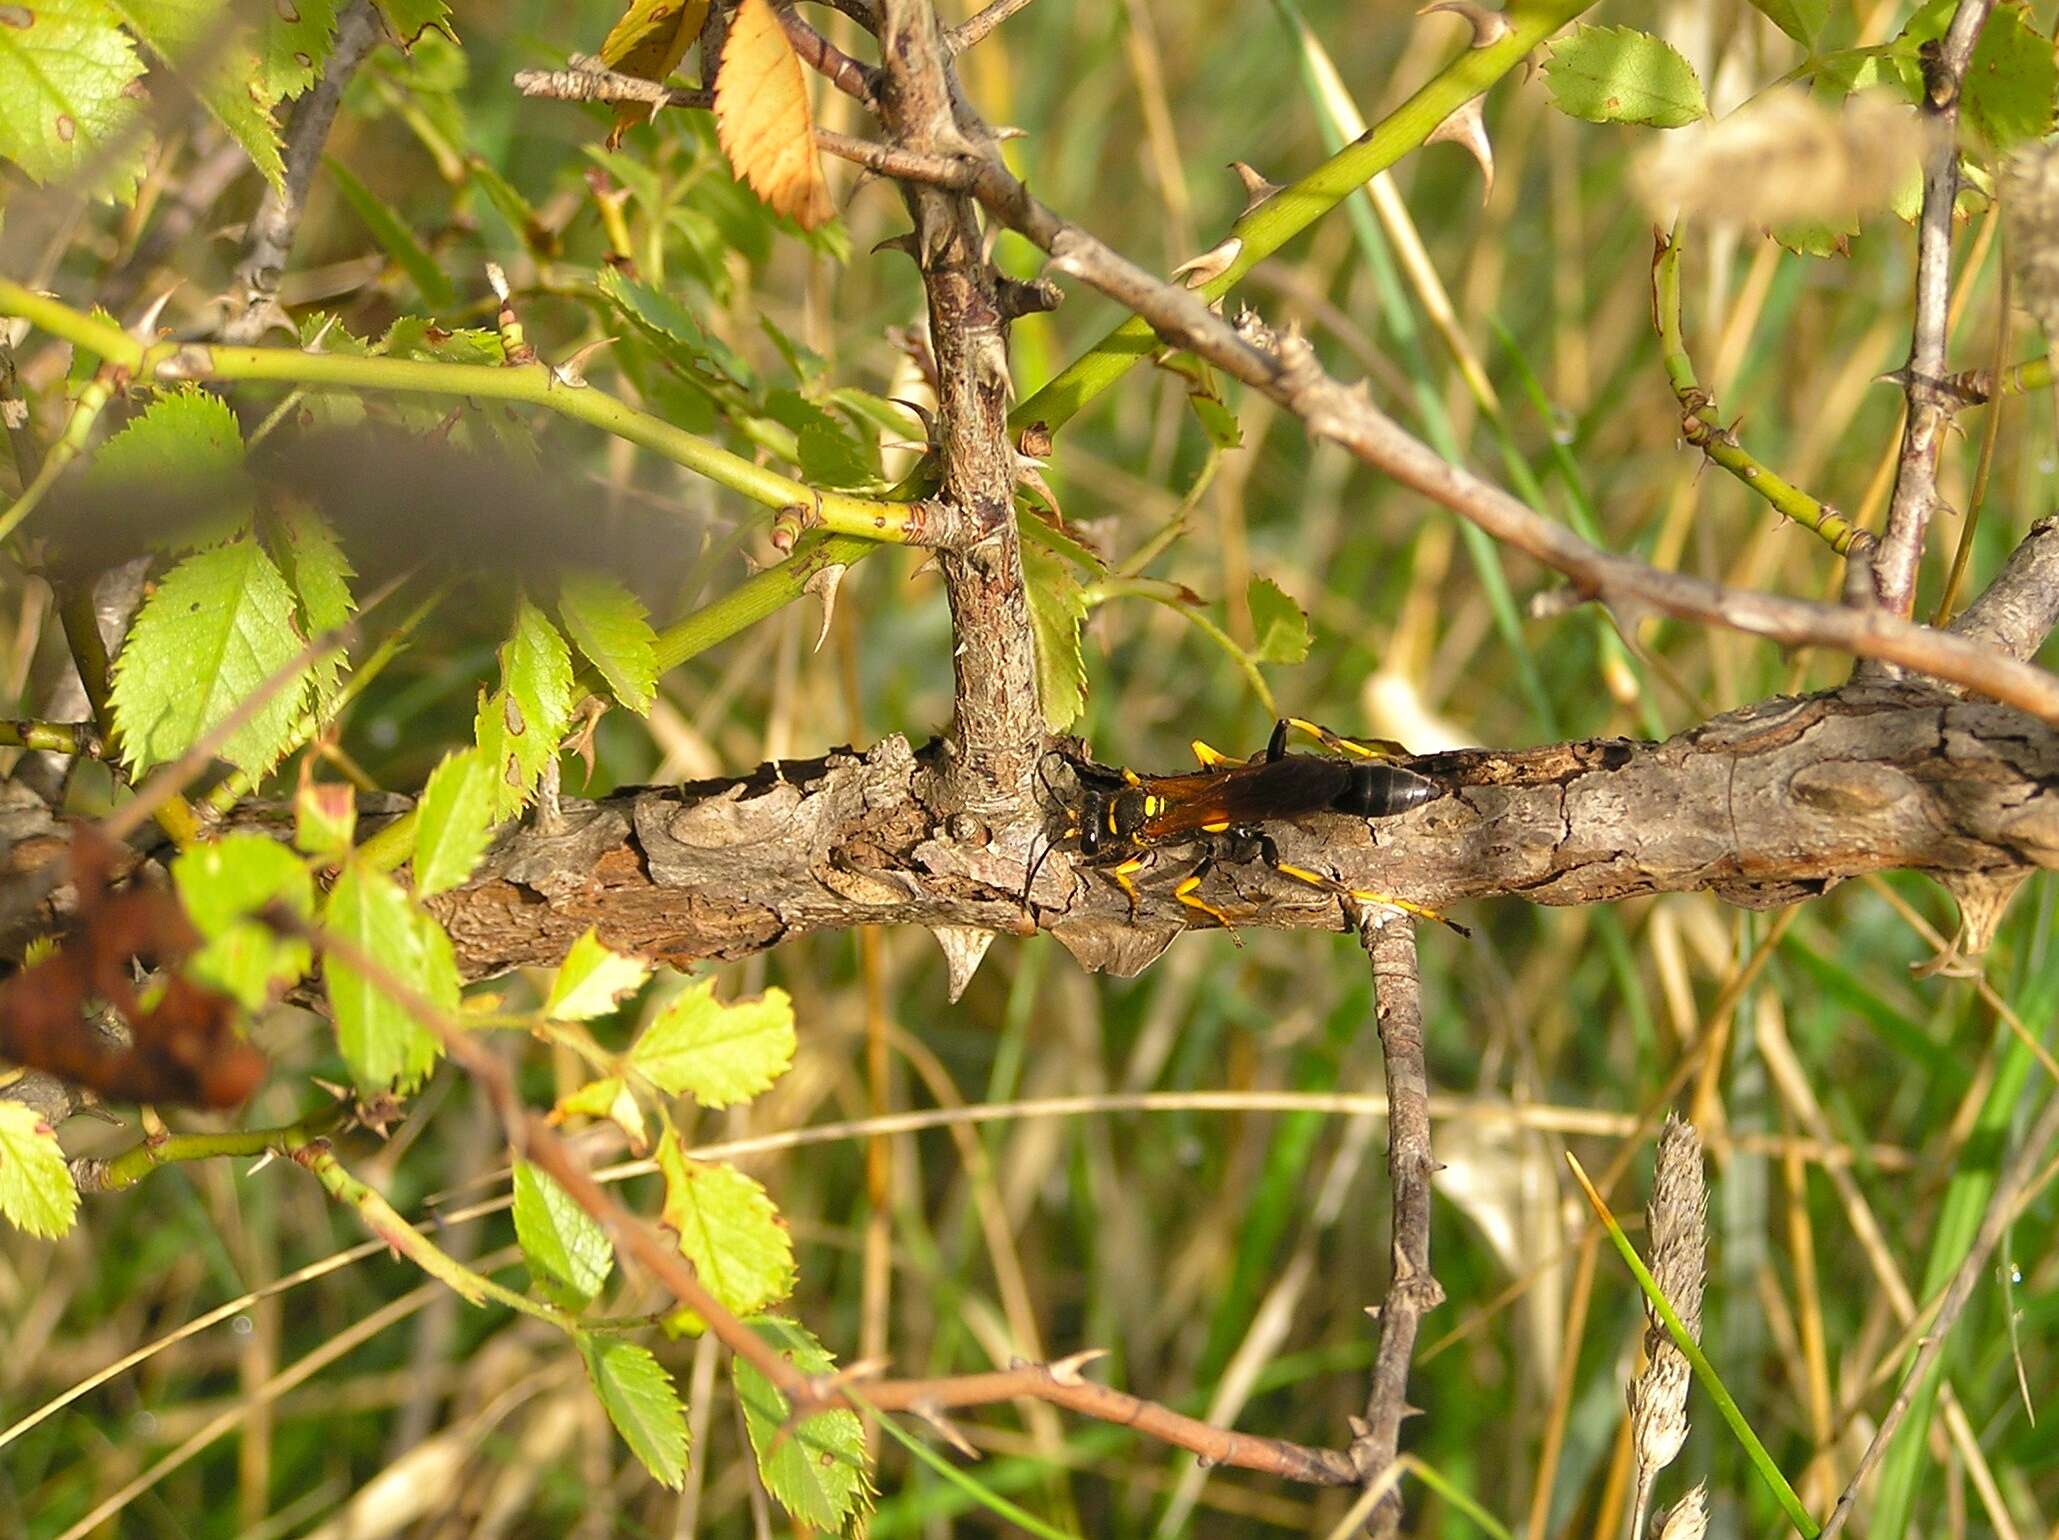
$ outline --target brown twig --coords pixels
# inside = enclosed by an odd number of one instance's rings
[[[946,46],[954,57],[979,43],[1000,25],[1028,5],[1031,0],[992,0],[988,5],[958,26],[949,30],[945,37]]]
[[[996,217],[1053,255],[1052,269],[1081,279],[1146,319],[1167,343],[1193,351],[1291,410],[1316,436],[1334,439],[1359,459],[1466,518],[1499,541],[1570,577],[1582,595],[1633,614],[1646,609],[1764,637],[1790,647],[1822,645],[1890,663],[1983,693],[2059,724],[2059,678],[1963,635],[1919,626],[1883,608],[1862,611],[1732,588],[1685,574],[1665,572],[1594,546],[1463,467],[1451,464],[1380,411],[1363,393],[1341,385],[1322,371],[1308,342],[1292,331],[1279,338],[1253,320],[1236,329],[1211,312],[1200,296],[1148,273],[1037,201],[994,157],[908,155],[895,160],[897,176],[921,175],[936,185],[969,191]]]
[[[790,4],[775,7],[783,28],[800,59],[823,75],[835,88],[869,106],[873,103],[876,71],[851,57],[795,12]]]
[[[1984,592],[1953,620],[1949,630],[2023,661],[2035,657],[2059,621],[2059,518],[2048,517],[2035,522]]]
[[[338,16],[336,36],[322,76],[297,100],[284,133],[284,175],[281,187],[267,190],[249,224],[245,253],[233,274],[229,313],[220,330],[224,342],[245,345],[257,343],[273,325],[285,323],[275,297],[306,205],[306,198],[347,85],[364,58],[383,36],[383,24],[370,0],[352,0]]]
[[[2004,1230],[2016,1217],[2017,1198],[2036,1175],[2048,1148],[2059,1138],[2059,1092],[2049,1097],[2044,1109],[1997,1180],[1978,1231],[1946,1289],[1929,1328],[1908,1367],[1897,1394],[1867,1446],[1818,1539],[1834,1540],[1849,1518],[1861,1485],[1877,1464],[1945,1348],[1951,1328],[1967,1302]]]
[[[1420,975],[1413,921],[1404,915],[1369,907],[1359,918],[1359,936],[1370,961],[1388,1097],[1388,1166],[1392,1198],[1391,1278],[1384,1302],[1377,1308],[1379,1341],[1364,1418],[1353,1420],[1350,1458],[1361,1484],[1380,1478],[1397,1458],[1401,1423],[1413,1410],[1407,1402],[1408,1379],[1421,1317],[1444,1300],[1443,1290],[1430,1271],[1431,1177],[1438,1168],[1431,1151],[1428,1082],[1424,1046]],[[1367,1521],[1367,1533],[1377,1540],[1390,1540],[1400,1529],[1402,1506],[1398,1492],[1390,1490],[1376,1503]]]
[[[1929,134],[1924,170],[1915,282],[1915,313],[1910,354],[1900,376],[1908,404],[1894,490],[1875,563],[1875,586],[1882,606],[1896,618],[1910,615],[1929,522],[1938,505],[1937,466],[1952,415],[1959,404],[1945,382],[1953,215],[1958,189],[1958,124],[1963,76],[1995,0],[1961,0],[1943,39],[1920,50],[1926,91],[1922,115]]]
[[[796,1420],[830,1409],[909,1411],[934,1419],[946,1410],[1030,1397],[1125,1426],[1210,1459],[1317,1485],[1346,1486],[1358,1481],[1355,1465],[1337,1452],[1218,1429],[1146,1400],[1084,1380],[1079,1369],[1097,1353],[1078,1354],[1051,1364],[1017,1364],[1004,1371],[927,1380],[880,1380],[854,1391],[851,1373],[811,1376],[796,1367],[702,1286],[693,1265],[657,1228],[616,1202],[542,1115],[523,1107],[511,1072],[485,1041],[352,941],[323,930],[280,905],[263,915],[273,929],[300,938],[361,974],[438,1038],[446,1054],[478,1083],[503,1122],[512,1150],[548,1175],[631,1256],[680,1302],[704,1320],[718,1341],[765,1376],[786,1398]]]

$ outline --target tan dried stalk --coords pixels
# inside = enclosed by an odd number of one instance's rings
[[[1692,1124],[1670,1114],[1659,1136],[1652,1194],[1647,1209],[1651,1273],[1690,1336],[1699,1341],[1706,1251],[1706,1191],[1699,1134]],[[1637,1477],[1631,1536],[1640,1536],[1655,1475],[1676,1458],[1689,1431],[1687,1401],[1692,1369],[1647,1300],[1646,1365],[1631,1381],[1628,1392]]]

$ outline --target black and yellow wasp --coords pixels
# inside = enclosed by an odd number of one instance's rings
[[[1197,740],[1192,747],[1203,768],[1186,774],[1149,776],[1100,766],[1074,754],[1058,751],[1078,788],[1071,798],[1060,796],[1044,781],[1064,825],[1052,838],[1074,842],[1084,864],[1100,869],[1126,896],[1134,916],[1140,898],[1132,879],[1155,850],[1186,845],[1203,846],[1201,859],[1173,890],[1176,900],[1234,930],[1229,916],[1200,897],[1201,885],[1215,864],[1260,860],[1283,875],[1344,897],[1388,905],[1451,925],[1441,914],[1389,895],[1352,890],[1334,878],[1286,863],[1264,824],[1325,812],[1376,819],[1408,812],[1444,794],[1441,784],[1397,761],[1407,757],[1401,746],[1387,741],[1347,738],[1299,718],[1279,720],[1265,753],[1250,760],[1231,759]],[[1289,729],[1305,731],[1344,757],[1286,752]]]

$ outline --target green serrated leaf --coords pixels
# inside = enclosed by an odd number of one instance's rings
[[[643,603],[618,580],[599,573],[577,572],[567,575],[560,589],[560,614],[573,641],[605,679],[619,703],[640,715],[647,715],[655,697],[657,670],[655,651],[656,636]]]
[[[587,1083],[562,1099],[553,1109],[549,1120],[556,1123],[573,1116],[584,1116],[613,1122],[622,1129],[632,1149],[640,1154],[650,1146],[642,1109],[621,1077],[608,1077]]]
[[[0,1099],[0,1216],[30,1235],[48,1239],[64,1235],[75,1221],[79,1197],[54,1131],[26,1103]]]
[[[1689,62],[1661,38],[1626,27],[1599,27],[1581,23],[1568,35],[1549,46],[1545,74],[1552,99],[1562,112],[1585,121],[1635,123],[1664,128],[1682,127],[1708,114],[1700,82]]]
[[[468,879],[491,837],[495,796],[493,763],[479,750],[472,749],[448,754],[427,780],[418,808],[418,826],[412,861],[415,892],[423,898],[461,885]]]
[[[705,1107],[721,1108],[749,1100],[762,1093],[792,1065],[797,1041],[790,997],[776,987],[759,997],[726,1004],[715,999],[712,979],[694,983],[670,1000],[639,1036],[625,1057],[626,1066],[669,1095],[690,1094]]]
[[[876,486],[883,478],[876,446],[861,443],[824,414],[824,421],[803,425],[797,436],[799,460],[804,479],[811,485],[836,489],[856,489]]]
[[[296,500],[288,500],[273,524],[276,536],[274,547],[285,574],[298,597],[305,628],[312,639],[345,626],[357,607],[348,581],[355,573],[332,529],[317,512]],[[325,710],[339,691],[346,654],[341,648],[326,653],[313,664],[316,710]]]
[[[1784,33],[1807,49],[1813,50],[1822,32],[1828,17],[1828,0],[1751,0],[1752,4]]]
[[[784,1298],[792,1289],[795,1272],[791,1237],[772,1200],[760,1184],[728,1164],[688,1160],[677,1131],[669,1129],[660,1138],[655,1159],[666,1186],[662,1220],[678,1234],[681,1252],[693,1263],[701,1282],[724,1307],[739,1315],[750,1315]]]
[[[611,1012],[623,996],[641,987],[651,974],[651,968],[641,960],[615,953],[598,940],[597,931],[592,926],[574,942],[557,970],[542,1011],[547,1019],[570,1022],[590,1020]]]
[[[1299,664],[1307,658],[1312,640],[1306,616],[1294,600],[1269,578],[1260,577],[1252,580],[1246,590],[1255,638],[1253,654],[1260,662],[1279,664]]]
[[[170,870],[178,897],[205,944],[184,966],[190,976],[233,997],[247,1009],[256,1010],[306,974],[314,961],[305,940],[284,936],[267,923],[251,918],[272,904],[281,904],[304,918],[314,913],[314,884],[307,869],[288,847],[258,834],[231,833],[214,842],[192,846],[175,857]]]
[[[393,35],[404,49],[412,49],[425,31],[435,28],[455,42],[456,36],[449,23],[450,8],[444,0],[374,0]]]
[[[279,129],[271,110],[279,96],[268,90],[269,78],[248,30],[241,27],[223,31],[224,9],[218,0],[105,0],[140,41],[166,65],[183,76],[209,114],[238,143],[274,189],[283,189],[284,170]]]
[[[675,1490],[683,1486],[688,1446],[688,1434],[683,1408],[669,1375],[646,1348],[619,1338],[581,1333],[577,1338],[588,1378],[618,1433],[655,1480]]]
[[[686,308],[668,295],[626,277],[612,268],[603,268],[597,279],[599,291],[621,318],[629,323],[670,365],[683,374],[709,383],[733,385],[747,392],[755,391],[755,378],[747,363],[725,344],[705,331]]]
[[[1033,512],[1018,511],[1017,529],[1024,541],[1038,546],[1098,578],[1107,575],[1110,569],[1104,558],[1090,547]]]
[[[423,300],[432,310],[445,311],[456,308],[456,292],[447,276],[403,220],[335,157],[325,157],[324,162],[339,192],[389,257],[409,276]]]
[[[263,686],[271,692],[221,746],[221,757],[253,775],[267,771],[283,752],[307,692],[308,674],[304,667],[280,686],[273,681],[303,649],[292,592],[257,542],[248,536],[189,557],[171,571],[140,610],[115,664],[112,698],[124,761],[137,771],[176,759]]]
[[[500,650],[501,688],[483,697],[475,725],[478,745],[493,766],[494,814],[497,819],[520,810],[546,765],[553,762],[570,721],[572,706],[572,663],[568,647],[543,613],[525,598],[519,605],[513,634]]]
[[[278,0],[266,10],[261,36],[262,86],[274,100],[299,96],[320,76],[334,42],[340,0]]]
[[[132,203],[148,150],[148,137],[128,88],[145,72],[135,47],[101,0],[42,0],[32,7],[15,7],[29,23],[0,24],[0,155],[18,165],[34,182],[67,184],[89,172],[94,176],[93,194]]]
[[[324,929],[350,943],[355,951],[376,962],[397,981],[448,1010],[457,1006],[457,979],[448,941],[439,927],[415,910],[404,891],[385,874],[355,862],[346,866],[329,897],[323,920]],[[407,1005],[333,953],[325,959],[325,975],[341,1050],[360,1089],[370,1092],[414,1089],[432,1067],[441,1047],[435,1035],[415,1018]]]
[[[605,1231],[550,1176],[524,1161],[517,1161],[513,1173],[513,1216],[518,1241],[531,1277],[546,1294],[571,1309],[581,1309],[598,1295],[613,1267],[613,1250]]]
[[[1833,105],[1856,91],[1879,88],[1892,90],[1913,104],[1921,101],[1923,93],[1922,77],[1914,46],[1898,40],[1895,44],[1839,50],[1824,56],[1817,64],[1810,94]]]
[[[295,797],[295,847],[306,854],[335,858],[348,854],[354,840],[356,823],[355,792],[348,784],[307,782],[301,786]]]
[[[201,522],[155,533],[155,543],[166,549],[182,549],[215,543],[242,531],[249,524],[252,505],[240,427],[231,409],[220,397],[193,385],[162,394],[100,448],[85,476],[85,487],[97,498],[118,500],[128,486],[159,490],[168,483],[185,483],[205,488],[212,511]]]
[[[732,1360],[736,1392],[766,1489],[798,1520],[817,1531],[836,1534],[869,1511],[874,1495],[867,1462],[863,1424],[855,1412],[841,1409],[820,1413],[790,1428],[790,1403],[772,1383],[740,1357]],[[827,1375],[836,1368],[835,1358],[800,1324],[778,1317],[763,1317],[748,1323],[790,1363],[809,1376]]]
[[[2059,92],[2059,67],[2051,40],[2038,32],[2026,4],[1999,4],[1982,29],[1967,70],[1963,95],[1963,114],[1968,127],[1997,155],[2048,135],[2053,125],[2055,92]]]
[[[1053,733],[1065,731],[1084,708],[1086,681],[1081,645],[1081,627],[1086,615],[1085,595],[1066,563],[1046,548],[1025,544],[1022,556],[1038,666],[1039,695],[1045,724]]]

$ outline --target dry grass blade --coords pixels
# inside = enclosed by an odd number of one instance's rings
[[[805,229],[814,229],[831,219],[833,210],[816,150],[806,83],[801,64],[769,0],[745,0],[733,18],[715,85],[714,109],[720,143],[737,173],[775,212],[790,216]]]
[[[1652,1274],[1689,1334],[1699,1339],[1706,1254],[1706,1195],[1700,1139],[1694,1125],[1670,1114],[1660,1134],[1653,1189],[1647,1208]],[[1692,1376],[1690,1365],[1653,1307],[1647,1304],[1646,1366],[1630,1383],[1628,1397],[1637,1470],[1631,1536],[1640,1535],[1654,1478],[1678,1456],[1689,1430],[1687,1398]]]

